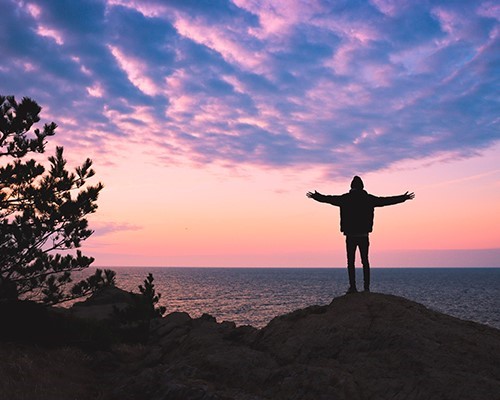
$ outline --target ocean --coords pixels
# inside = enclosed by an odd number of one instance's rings
[[[215,317],[218,322],[232,321],[239,325],[251,325],[258,328],[265,326],[273,317],[307,306],[329,304],[333,298],[343,295],[348,287],[347,269],[341,268],[240,268],[121,267],[112,269],[117,273],[117,287],[138,292],[138,285],[142,284],[148,273],[153,273],[156,291],[161,294],[160,304],[166,306],[168,312],[185,311],[195,318],[207,313]],[[376,292],[397,295],[423,304],[429,308],[466,320],[471,320],[500,329],[500,268],[371,268],[371,291]],[[362,268],[357,268],[358,289],[362,287]]]

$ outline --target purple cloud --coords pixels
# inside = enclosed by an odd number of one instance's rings
[[[141,230],[142,227],[135,225],[126,223],[106,222],[95,222],[91,225],[94,230],[93,236],[95,237],[107,235],[111,233],[125,231],[134,231]]]
[[[500,8],[492,1],[421,2],[382,0],[351,2],[245,0],[191,1],[129,1],[119,0],[76,2],[35,1],[28,3],[11,0],[0,17],[1,48],[4,59],[0,72],[3,94],[34,97],[60,126],[62,143],[72,146],[98,146],[102,152],[112,151],[117,138],[164,148],[160,161],[169,163],[178,156],[204,163],[248,163],[268,166],[327,165],[342,175],[380,169],[397,161],[447,153],[467,156],[500,140],[498,117]]]

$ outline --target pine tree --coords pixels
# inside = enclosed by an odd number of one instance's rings
[[[157,318],[162,317],[166,310],[166,307],[158,305],[161,295],[160,293],[156,293],[156,290],[154,286],[154,278],[150,272],[147,277],[144,281],[144,285],[138,285],[141,294],[142,294],[146,310],[145,314],[149,318]]]
[[[87,180],[93,176],[92,162],[89,158],[72,172],[67,169],[62,147],[57,147],[55,155],[48,158],[49,166],[48,170],[34,159],[24,160],[29,153],[44,153],[47,138],[54,135],[57,125],[53,122],[31,132],[33,125],[40,121],[41,107],[34,101],[25,97],[19,104],[13,96],[0,96],[0,159],[11,159],[0,167],[0,299],[30,299],[52,304],[86,294],[98,287],[114,283],[114,275],[109,272],[98,271],[94,277],[78,284],[70,292],[64,289],[72,280],[70,273],[88,268],[95,259],[83,255],[78,248],[93,232],[88,226],[87,216],[97,209],[96,201],[103,186],[100,182],[93,186],[87,184]]]

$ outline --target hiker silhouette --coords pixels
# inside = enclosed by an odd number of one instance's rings
[[[364,189],[364,184],[362,180],[359,176],[354,176],[351,183],[351,188],[349,192],[341,195],[324,195],[316,191],[307,193],[306,196],[320,202],[329,204],[340,207],[340,230],[346,237],[347,264],[349,280],[349,288],[347,293],[352,293],[357,292],[355,272],[355,257],[356,249],[359,248],[363,268],[364,290],[369,292],[370,288],[370,267],[368,254],[369,250],[369,234],[373,230],[374,208],[397,204],[413,199],[415,196],[413,192],[407,192],[401,195],[386,197],[380,197],[369,194]]]

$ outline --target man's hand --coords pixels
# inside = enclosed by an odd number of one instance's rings
[[[413,192],[408,192],[408,191],[403,195],[405,196],[405,200],[410,200],[414,199],[415,195]]]
[[[320,194],[316,191],[313,192],[307,192],[306,195],[309,199],[310,198],[314,199]]]

